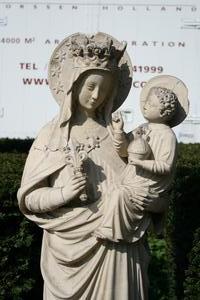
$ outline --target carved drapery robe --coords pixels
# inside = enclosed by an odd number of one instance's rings
[[[87,188],[89,192],[90,203],[83,205],[77,200],[68,205],[56,208],[56,203],[61,203],[62,199],[61,187],[65,185],[67,178],[71,173],[70,167],[66,165],[65,155],[62,149],[49,149],[45,147],[47,136],[46,132],[50,130],[51,124],[42,130],[32,147],[25,168],[21,187],[18,194],[19,204],[22,211],[27,217],[44,229],[41,259],[41,268],[44,281],[44,300],[54,300],[63,299],[120,300],[136,300],[147,299],[147,291],[148,287],[147,270],[149,258],[143,235],[145,231],[137,227],[131,233],[134,238],[132,243],[126,241],[126,224],[129,219],[127,211],[131,212],[130,207],[129,193],[125,189],[123,192],[121,229],[125,239],[117,242],[98,240],[93,233],[101,224],[105,210],[106,203],[109,199],[109,193],[114,193],[119,190],[119,175],[124,169],[127,164],[118,156],[113,147],[111,138],[106,128],[100,129],[99,135],[100,139],[100,147],[89,152],[89,161],[87,167],[88,181]],[[98,134],[95,128],[93,133]],[[52,204],[55,208],[51,210]],[[50,201],[47,199],[55,199]]]

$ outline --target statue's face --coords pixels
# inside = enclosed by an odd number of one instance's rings
[[[161,105],[160,101],[156,95],[153,89],[152,89],[149,94],[147,99],[144,105],[143,112],[144,110],[144,116],[148,121],[153,122],[159,121],[162,119],[161,115],[160,111],[161,112],[162,105]]]
[[[80,108],[84,110],[89,112],[93,112],[102,104],[109,94],[112,86],[113,80],[112,75],[108,72],[101,70],[94,70],[89,73],[85,74],[77,88],[76,94]]]

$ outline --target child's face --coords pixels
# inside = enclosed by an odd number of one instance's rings
[[[154,90],[151,90],[146,101],[144,105],[143,112],[144,110],[144,117],[149,121],[153,122],[160,121],[162,118],[160,113],[161,109],[161,104],[158,98],[155,94]]]

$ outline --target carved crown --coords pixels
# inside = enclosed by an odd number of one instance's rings
[[[125,50],[127,44],[124,42],[120,42],[113,37],[105,33],[99,32],[93,35],[88,35],[80,33],[76,33],[66,38],[57,46],[52,55],[50,60],[48,72],[49,85],[52,93],[59,105],[64,102],[66,96],[70,90],[72,83],[85,71],[92,69],[107,69],[116,74],[118,78],[118,90],[113,107],[113,111],[117,109],[125,100],[131,87],[132,77],[132,66],[130,58]]]
[[[107,69],[117,68],[120,60],[123,55],[127,45],[125,42],[121,44],[119,48],[116,48],[113,43],[113,40],[107,36],[102,39],[98,38],[94,35],[91,36],[83,35],[72,37],[67,44],[68,48],[68,56],[73,59],[74,63],[74,67],[85,67],[89,66],[98,67],[109,68]]]

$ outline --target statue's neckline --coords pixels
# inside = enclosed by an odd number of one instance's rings
[[[98,145],[97,146],[97,148],[99,148],[102,141],[106,139],[109,134],[107,128],[101,125],[100,125],[93,128],[85,128],[81,127],[81,131],[79,127],[80,126],[73,126],[70,133],[70,138],[74,138],[80,143],[82,143],[86,145],[89,145],[88,149],[93,148],[94,148],[94,145]],[[92,145],[93,145],[91,148],[90,146]]]
[[[69,140],[72,139],[76,140],[78,143],[82,144],[87,145],[87,151],[89,152],[95,148],[100,148],[100,144],[105,140],[106,140],[109,135],[109,131],[108,128],[100,124],[97,124],[97,126],[90,128],[83,128],[83,126],[73,125],[69,133],[69,135],[68,140],[63,133],[62,137],[61,135],[60,143],[58,147],[44,146],[42,147],[46,150],[49,149],[50,151],[54,151],[58,150],[63,151],[66,147],[68,143]]]

